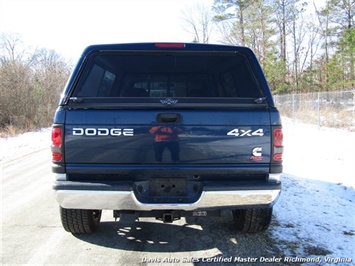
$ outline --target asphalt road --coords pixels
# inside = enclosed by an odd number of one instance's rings
[[[225,212],[222,217],[192,218],[182,219],[172,224],[165,224],[150,218],[145,218],[131,225],[123,224],[114,221],[111,211],[104,211],[100,228],[96,233],[87,235],[73,235],[64,231],[60,221],[58,207],[51,190],[52,181],[50,155],[49,148],[35,152],[14,160],[3,162],[1,191],[2,195],[2,232],[1,251],[2,265],[25,264],[40,264],[44,265],[57,264],[68,265],[72,264],[81,265],[193,265],[207,264],[212,265],[223,265],[231,261],[236,265],[238,261],[264,257],[269,258],[280,256],[279,251],[273,247],[273,241],[268,232],[257,234],[240,234],[234,229],[231,215]]]

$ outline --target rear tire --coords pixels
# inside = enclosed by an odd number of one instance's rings
[[[269,226],[271,221],[272,215],[272,207],[270,208],[257,209],[253,209],[233,210],[232,212],[234,220],[235,221],[237,230],[242,232],[249,233],[255,233],[265,231]]]
[[[99,224],[101,219],[102,210],[94,210],[72,209],[67,209],[60,207],[60,211],[61,221],[63,226],[66,231],[74,234],[91,233],[95,231],[99,228]]]

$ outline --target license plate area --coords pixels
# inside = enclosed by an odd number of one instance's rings
[[[184,178],[152,178],[148,181],[135,182],[134,187],[134,192],[136,197],[140,202],[145,203],[193,203],[197,201],[200,197],[202,193],[203,188],[201,182],[193,181],[189,181]]]
[[[186,179],[180,178],[154,178],[150,180],[149,187],[149,195],[154,197],[158,196],[168,196],[177,197],[186,196],[187,194],[187,184]]]

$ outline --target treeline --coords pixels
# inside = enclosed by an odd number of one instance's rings
[[[62,57],[52,50],[25,47],[22,43],[20,37],[15,34],[2,34],[0,44],[0,131],[11,134],[15,134],[19,132],[50,126],[52,122],[54,112],[58,104],[59,98],[70,73],[70,66]]]
[[[355,30],[354,26],[355,0],[325,0],[325,5],[321,7],[317,6],[321,1],[315,0],[215,0],[212,7],[200,6],[182,12],[182,18],[185,28],[194,34],[194,40],[198,42],[210,42],[212,36],[218,35],[218,41],[227,44],[248,46],[256,53],[261,63],[273,92],[277,94],[319,91],[348,90],[355,90]]]

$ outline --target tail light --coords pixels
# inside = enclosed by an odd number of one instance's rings
[[[282,162],[283,148],[283,133],[281,128],[274,128],[273,133],[273,161],[278,162]]]
[[[62,129],[63,128],[54,126],[52,129],[52,144],[51,148],[52,154],[52,159],[54,162],[58,162],[62,161],[63,157],[62,153],[63,135]]]

